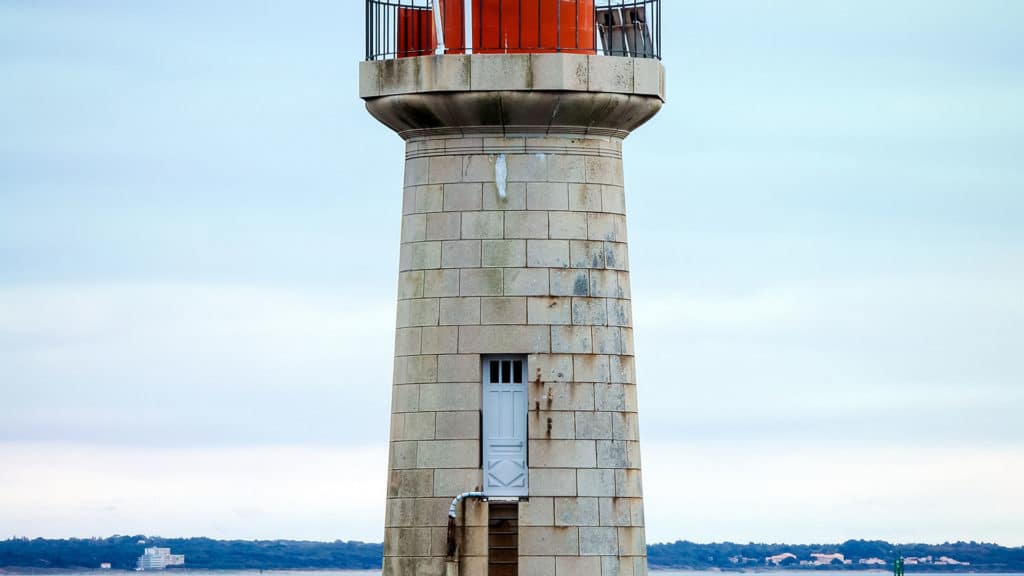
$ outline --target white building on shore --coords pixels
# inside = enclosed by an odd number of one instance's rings
[[[184,555],[180,555],[171,554],[170,548],[152,547],[144,549],[144,554],[137,559],[137,570],[162,570],[169,566],[184,565]]]

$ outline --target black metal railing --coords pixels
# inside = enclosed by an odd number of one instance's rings
[[[381,60],[441,53],[449,54],[482,53],[534,53],[561,52],[661,59],[661,0],[471,0],[472,25],[465,26],[465,0],[366,0],[366,60]],[[436,33],[438,19],[441,23],[441,39]],[[438,51],[439,40],[443,40],[444,48]],[[433,13],[436,3],[439,14]]]

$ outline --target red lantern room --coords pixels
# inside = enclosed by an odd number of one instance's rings
[[[496,54],[561,52],[581,54],[660,58],[660,0],[367,0],[367,59],[372,60],[438,54]]]

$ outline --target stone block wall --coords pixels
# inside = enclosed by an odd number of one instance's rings
[[[448,503],[457,494],[482,488],[480,453],[481,354],[528,354],[529,390],[528,427],[530,499],[519,504],[520,574],[535,576],[645,576],[645,546],[621,145],[619,138],[566,137],[521,138],[432,138],[407,143],[393,389],[384,575],[443,574]],[[459,514],[462,575],[485,576],[487,561],[487,505],[469,500]],[[493,163],[504,153],[508,172],[507,198],[498,197]]]

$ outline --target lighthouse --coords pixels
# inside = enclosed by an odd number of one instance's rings
[[[366,59],[359,66],[359,89],[369,113],[406,141],[383,566],[385,575],[548,576],[641,576],[647,574],[622,148],[623,140],[658,112],[666,94],[661,56],[659,0],[366,0]]]

